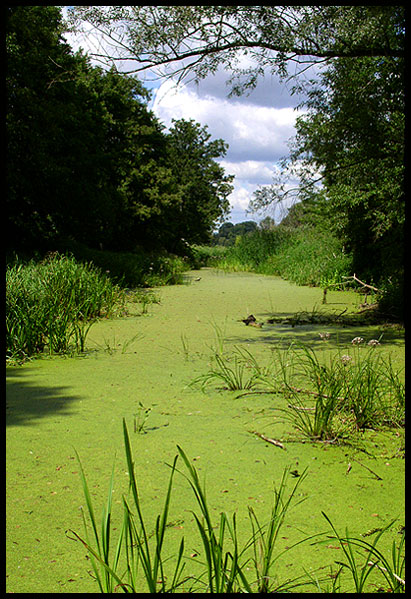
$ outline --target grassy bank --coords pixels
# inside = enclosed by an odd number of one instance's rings
[[[238,237],[234,246],[227,248],[222,258],[217,261],[217,266],[227,271],[247,271],[270,275],[277,275],[300,285],[324,286],[342,281],[342,276],[347,276],[351,274],[351,257],[345,253],[339,241],[330,235],[310,228],[292,231],[278,227],[271,230],[258,230],[248,235]]]
[[[165,253],[150,253],[142,251],[133,253],[120,253],[94,250],[77,243],[64,246],[65,253],[49,252],[46,256],[23,260],[15,256],[9,259],[6,271],[6,354],[8,360],[24,360],[45,351],[51,353],[84,352],[86,338],[90,328],[97,319],[125,313],[125,288],[140,288],[182,283],[183,272],[189,268],[188,259]],[[136,293],[135,301],[147,302],[150,298],[146,294]]]

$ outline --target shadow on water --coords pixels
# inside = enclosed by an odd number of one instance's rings
[[[360,318],[355,314],[343,315],[337,320],[324,318],[322,322],[312,322],[300,320],[301,314],[286,312],[282,313],[270,313],[259,315],[258,321],[263,323],[261,330],[240,323],[242,333],[230,340],[236,343],[264,343],[280,349],[286,349],[294,342],[308,345],[313,349],[327,348],[336,349],[342,346],[351,345],[353,337],[362,337],[366,343],[372,339],[380,339],[382,344],[386,343],[392,345],[404,343],[404,328],[392,323],[377,322],[373,319]],[[319,335],[327,332],[331,335],[326,342]]]
[[[70,394],[67,387],[49,387],[42,385],[37,385],[27,379],[27,373],[30,367],[25,366],[24,369],[20,368],[7,368],[6,373],[6,426],[13,426],[34,424],[37,420],[52,414],[67,415],[71,414],[71,410],[72,402],[81,398]]]

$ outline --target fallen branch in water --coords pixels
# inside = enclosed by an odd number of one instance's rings
[[[381,566],[377,563],[375,563],[371,561],[369,561],[367,565],[373,566],[377,566],[381,571],[387,572],[387,569]],[[396,574],[393,572],[391,572],[391,575],[398,581],[403,585],[405,586],[405,580],[401,578]]]
[[[352,458],[352,461],[354,461],[364,468],[368,470],[369,472],[375,476],[377,480],[384,480],[380,476],[367,466],[363,464],[358,460],[356,458]]]
[[[286,450],[286,447],[280,442],[274,439],[266,437],[266,436],[256,431],[247,431],[249,432],[256,435],[263,440],[276,446],[282,449]]]

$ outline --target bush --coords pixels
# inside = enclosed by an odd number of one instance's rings
[[[148,252],[140,248],[133,252],[116,252],[91,249],[77,242],[67,242],[58,249],[71,252],[79,262],[92,262],[108,275],[113,282],[119,285],[131,288],[156,286],[172,284],[179,284],[183,282],[183,274],[190,266],[189,260],[166,252]]]

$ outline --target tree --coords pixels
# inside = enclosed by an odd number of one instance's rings
[[[400,272],[403,264],[403,231],[405,212],[404,171],[404,85],[403,60],[396,58],[347,58],[334,60],[322,74],[319,82],[313,83],[306,105],[308,112],[296,120],[297,134],[292,144],[290,156],[284,163],[285,174],[294,166],[299,168],[301,183],[298,192],[304,206],[298,212],[305,222],[324,224],[336,233],[348,250],[352,251],[356,271],[377,279]],[[257,190],[252,206],[260,209],[274,202],[283,200],[289,193],[282,184]]]
[[[259,228],[263,230],[270,230],[274,228],[275,228],[275,220],[271,217],[269,215],[267,216],[259,222]]]
[[[63,43],[61,36],[62,26],[59,10],[55,7],[29,7],[17,6],[7,8],[6,40],[7,52],[6,74],[7,100],[6,134],[7,138],[6,170],[7,174],[7,207],[9,219],[8,233],[11,239],[20,242],[24,239],[29,244],[55,235],[57,226],[52,215],[57,202],[63,205],[68,193],[60,183],[62,173],[56,157],[62,152],[62,120],[68,122],[74,116],[71,109],[75,94],[75,77],[85,59],[71,57],[69,46]]]
[[[73,55],[70,47],[63,41],[61,16],[58,7],[9,7],[7,27],[7,167],[8,186],[7,201],[10,240],[12,244],[24,242],[27,246],[37,246],[43,242],[47,245],[53,238],[70,237],[96,247],[103,242],[109,246],[123,232],[127,207],[120,184],[131,167],[151,159],[164,139],[160,126],[143,104],[148,94],[137,80],[123,78],[115,72],[92,68],[86,58],[80,54]]]
[[[136,67],[129,70],[135,73],[150,69],[162,75],[183,77],[190,75],[198,80],[222,67],[231,72],[237,81],[232,90],[236,94],[255,86],[258,78],[267,70],[285,77],[287,73],[287,63],[298,63],[301,72],[307,65],[339,57],[404,57],[404,37],[402,29],[404,6],[378,6],[136,6],[106,7],[84,6],[70,9],[71,21],[78,28],[85,23],[106,41],[111,50],[108,57],[106,52],[95,52],[94,57],[105,62],[134,61]],[[244,69],[239,64],[238,59],[246,54],[252,65]]]
[[[215,160],[225,155],[228,145],[221,139],[211,140],[211,136],[207,131],[207,126],[202,126],[192,120],[172,120],[173,124],[167,136],[168,148],[168,163],[176,180],[182,191],[182,199],[177,211],[167,213],[165,225],[172,228],[175,232],[175,237],[177,242],[182,239],[189,243],[205,243],[210,241],[211,234],[216,222],[224,218],[229,213],[229,204],[228,197],[233,189],[232,182],[234,176],[225,174],[224,169]]]
[[[9,244],[13,247],[24,245],[28,248],[46,247],[61,238],[71,238],[93,247],[103,246],[112,249],[129,249],[152,240],[159,213],[172,201],[179,201],[176,186],[167,167],[166,136],[161,125],[146,105],[149,94],[137,79],[123,77],[114,70],[105,71],[89,65],[89,60],[80,53],[74,54],[62,38],[62,23],[59,8],[42,7],[14,7],[8,9],[7,36],[7,200]]]

